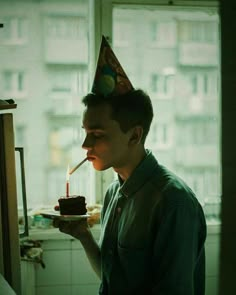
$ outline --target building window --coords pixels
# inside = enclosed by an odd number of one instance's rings
[[[213,161],[205,161],[203,155],[208,160],[208,154],[201,148],[205,143],[219,152],[219,126],[220,120],[219,97],[220,90],[219,75],[220,71],[219,54],[219,18],[217,9],[208,8],[169,6],[147,5],[146,1],[136,1],[140,4],[130,5],[131,1],[113,1],[105,9],[112,7],[112,11],[104,15],[94,33],[93,28],[101,14],[96,14],[96,20],[92,19],[91,7],[92,1],[83,0],[77,1],[65,1],[53,0],[47,5],[41,1],[24,1],[24,7],[20,1],[14,1],[14,5],[10,5],[8,0],[1,3],[1,14],[8,15],[14,13],[15,17],[4,17],[4,28],[0,29],[1,42],[25,42],[29,36],[37,36],[37,41],[14,52],[14,62],[11,50],[1,50],[0,63],[6,71],[1,73],[0,94],[4,97],[22,97],[28,89],[28,78],[32,82],[30,90],[31,109],[35,107],[34,112],[29,112],[28,104],[22,104],[17,113],[17,124],[24,122],[26,139],[28,143],[26,158],[28,171],[35,171],[28,174],[27,187],[29,207],[54,204],[57,197],[64,193],[64,183],[68,160],[74,165],[84,158],[86,152],[81,149],[82,139],[78,139],[71,130],[66,132],[63,128],[81,129],[81,97],[88,92],[88,77],[92,77],[95,60],[94,35],[97,43],[99,34],[112,32],[112,46],[134,87],[140,87],[149,93],[152,99],[157,119],[153,124],[147,139],[147,148],[153,148],[160,162],[165,165],[167,160],[168,167],[177,172],[181,169],[195,171],[200,163],[202,168],[214,171],[219,185],[216,190],[214,177],[209,177],[209,185],[199,180],[192,186],[201,187],[198,183],[203,183],[203,193],[199,196],[221,196],[219,172],[220,168],[220,156],[213,157]],[[96,196],[97,200],[102,200],[102,190],[96,185],[93,177],[94,169],[87,163],[70,178],[78,184],[72,184],[72,191],[77,192],[77,188],[88,197]],[[187,144],[190,155],[189,159],[193,161],[186,162],[186,153],[181,153],[181,162],[173,156],[183,150]],[[188,107],[192,97],[197,98],[193,105],[197,110],[193,116]],[[204,123],[191,127],[197,115]],[[105,3],[109,0],[95,6],[103,11]],[[21,138],[22,130],[17,128],[18,138]],[[22,64],[26,65],[27,72],[21,71]],[[49,107],[56,109],[55,113],[49,112]],[[201,97],[212,98],[212,102]],[[193,138],[195,127],[197,135]],[[29,26],[29,20],[35,21]],[[13,61],[15,70],[11,70]],[[29,57],[29,49],[33,55]],[[182,45],[184,50],[179,53]],[[25,17],[21,16],[23,10]],[[38,69],[39,76],[35,74]],[[182,142],[177,141],[182,137]],[[199,47],[202,51],[199,55]],[[209,117],[209,109],[212,113]],[[183,56],[178,56],[182,52]]]
[[[179,37],[181,42],[187,42],[206,43],[214,43],[218,41],[218,27],[216,22],[214,21],[201,21],[203,20],[196,21],[184,20],[179,22],[178,26],[179,30]]]
[[[50,72],[50,77],[49,81],[50,85],[50,97],[52,104],[52,112],[57,113],[65,114],[74,113],[75,111],[80,109],[80,98],[85,95],[88,91],[88,72],[82,69],[80,70],[69,70],[63,69],[65,70],[54,70]]]
[[[193,73],[188,75],[190,83],[190,87],[191,95],[195,96],[198,95],[202,97],[210,98],[215,99],[218,91],[217,79],[217,75],[216,72],[212,71],[213,72],[207,72],[205,71],[201,73]]]
[[[128,45],[130,41],[133,30],[133,29],[130,22],[126,20],[124,20],[118,23],[115,23],[113,28],[113,32],[117,37],[114,41],[114,46],[121,47],[129,46]]]
[[[70,123],[68,124],[71,126],[65,127],[63,123],[59,126],[52,128],[49,135],[49,148],[50,152],[49,159],[49,166],[50,168],[48,174],[49,181],[48,182],[49,201],[53,203],[53,199],[55,203],[55,196],[61,196],[65,195],[65,184],[67,167],[78,163],[74,163],[74,159],[83,159],[85,156],[83,151],[81,147],[82,140],[80,134],[74,126],[74,119],[69,118]],[[76,171],[76,178],[74,175],[70,177],[70,195],[85,195],[87,204],[93,204],[96,202],[95,197],[95,188],[92,184],[94,183],[95,179],[94,172],[89,165],[84,164],[83,169]],[[90,180],[90,184],[88,186],[88,179]]]
[[[15,98],[21,98],[25,96],[26,94],[26,81],[25,72],[21,71],[15,71],[7,70],[3,72],[3,87],[4,95],[9,96],[11,96]]]
[[[58,71],[53,71],[50,76],[50,83],[51,93],[53,96],[57,96],[68,94],[75,94],[84,95],[88,90],[88,76],[87,71],[82,70],[74,71],[69,71],[62,70]]]
[[[84,17],[75,16],[77,17],[69,16],[52,16],[46,18],[46,28],[47,38],[53,39],[70,40],[77,40],[81,39],[83,40],[86,36],[87,29],[86,25],[86,21]]]
[[[51,131],[50,136],[50,148],[51,154],[50,159],[50,163],[53,167],[58,166],[66,167],[71,161],[69,157],[69,153],[68,152],[70,151],[74,144],[74,132],[73,127],[61,127]]]
[[[3,22],[4,26],[0,31],[1,41],[4,43],[20,44],[26,42],[28,37],[28,23],[27,18],[14,16],[15,17],[5,17],[2,22]]]
[[[195,122],[189,122],[189,130],[188,130],[190,137],[189,135],[189,140],[188,144],[199,145],[212,145],[217,144],[218,137],[217,134],[217,125],[215,121],[214,120],[209,122],[205,120],[201,121],[202,120],[199,120]]]
[[[151,45],[163,47],[174,47],[176,44],[176,27],[174,22],[172,21],[164,21],[166,20],[160,21],[153,20],[151,21],[150,22],[150,31],[149,29],[150,39]]]
[[[72,72],[64,71],[53,71],[50,76],[50,81],[51,87],[50,85],[51,90],[51,94],[57,96],[63,95],[63,96],[67,94],[71,94],[77,90],[77,86],[75,76]]]
[[[165,74],[153,73],[150,78],[151,80],[150,87],[150,91],[153,93],[157,94],[159,98],[171,98],[173,94],[174,90],[174,76],[171,74]]]
[[[152,128],[151,128],[149,136],[147,138],[147,144],[156,149],[165,149],[170,148],[172,139],[171,128],[171,127],[169,124],[160,122],[155,122],[155,120],[152,124]]]
[[[161,123],[157,124],[157,146],[160,147],[164,148],[166,147],[170,147],[171,141],[170,126],[167,125],[169,124],[164,123]]]
[[[210,222],[219,219],[220,215],[220,198],[219,191],[221,190],[221,186],[218,180],[220,177],[219,173],[217,173],[216,169],[210,169],[204,168],[206,169],[191,169],[191,171],[187,170],[181,176],[189,183],[191,187],[203,206],[205,215],[209,223]]]
[[[220,184],[220,150],[219,146],[220,140],[219,134],[220,110],[219,100],[220,92],[218,82],[220,74],[219,51],[219,15],[215,9],[201,9],[190,7],[184,9],[174,6],[170,9],[157,7],[135,6],[130,5],[125,9],[116,5],[114,14],[113,24],[121,22],[119,16],[122,12],[123,18],[128,19],[134,28],[134,33],[128,47],[123,50],[119,48],[119,57],[125,61],[125,71],[135,73],[135,81],[130,81],[147,91],[153,101],[155,116],[147,139],[146,146],[151,148],[161,163],[166,164],[169,168],[178,173],[182,170],[184,178],[195,191],[198,198],[203,204],[210,194],[217,198],[221,195],[221,187],[211,189],[211,185],[205,181],[205,171],[214,171]],[[214,178],[209,177],[209,181],[214,187],[215,183]],[[145,21],[138,27],[138,21],[145,17]],[[135,25],[137,30],[142,33],[136,34]],[[113,43],[117,36],[113,34]],[[172,98],[170,99],[160,99],[158,98]]]

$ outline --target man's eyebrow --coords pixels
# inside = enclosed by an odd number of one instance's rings
[[[92,125],[86,127],[86,129],[84,125],[82,125],[83,130],[84,129],[91,130],[98,130],[102,131],[105,129],[100,125]]]

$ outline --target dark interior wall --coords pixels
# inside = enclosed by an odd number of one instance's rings
[[[222,170],[222,190],[223,188],[222,204],[221,219],[222,217],[220,264],[220,290],[219,295],[231,295],[236,294],[236,0],[221,0],[220,8],[221,20],[221,48],[222,88]]]

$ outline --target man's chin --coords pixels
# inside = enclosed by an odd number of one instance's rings
[[[112,166],[106,165],[102,165],[94,162],[92,163],[95,170],[99,171],[103,171],[108,169]]]

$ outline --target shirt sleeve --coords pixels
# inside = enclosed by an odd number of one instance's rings
[[[196,286],[196,268],[199,267],[199,271],[203,273],[197,276],[198,281],[197,283],[202,285],[205,275],[204,245],[206,233],[205,234],[204,221],[205,219],[199,203],[194,199],[187,196],[182,192],[175,192],[167,196],[163,205],[161,217],[157,228],[153,251],[153,276],[152,281],[154,282],[151,294],[166,295],[191,295],[195,294]],[[197,265],[202,263],[202,267]],[[201,292],[196,294],[202,294]]]

